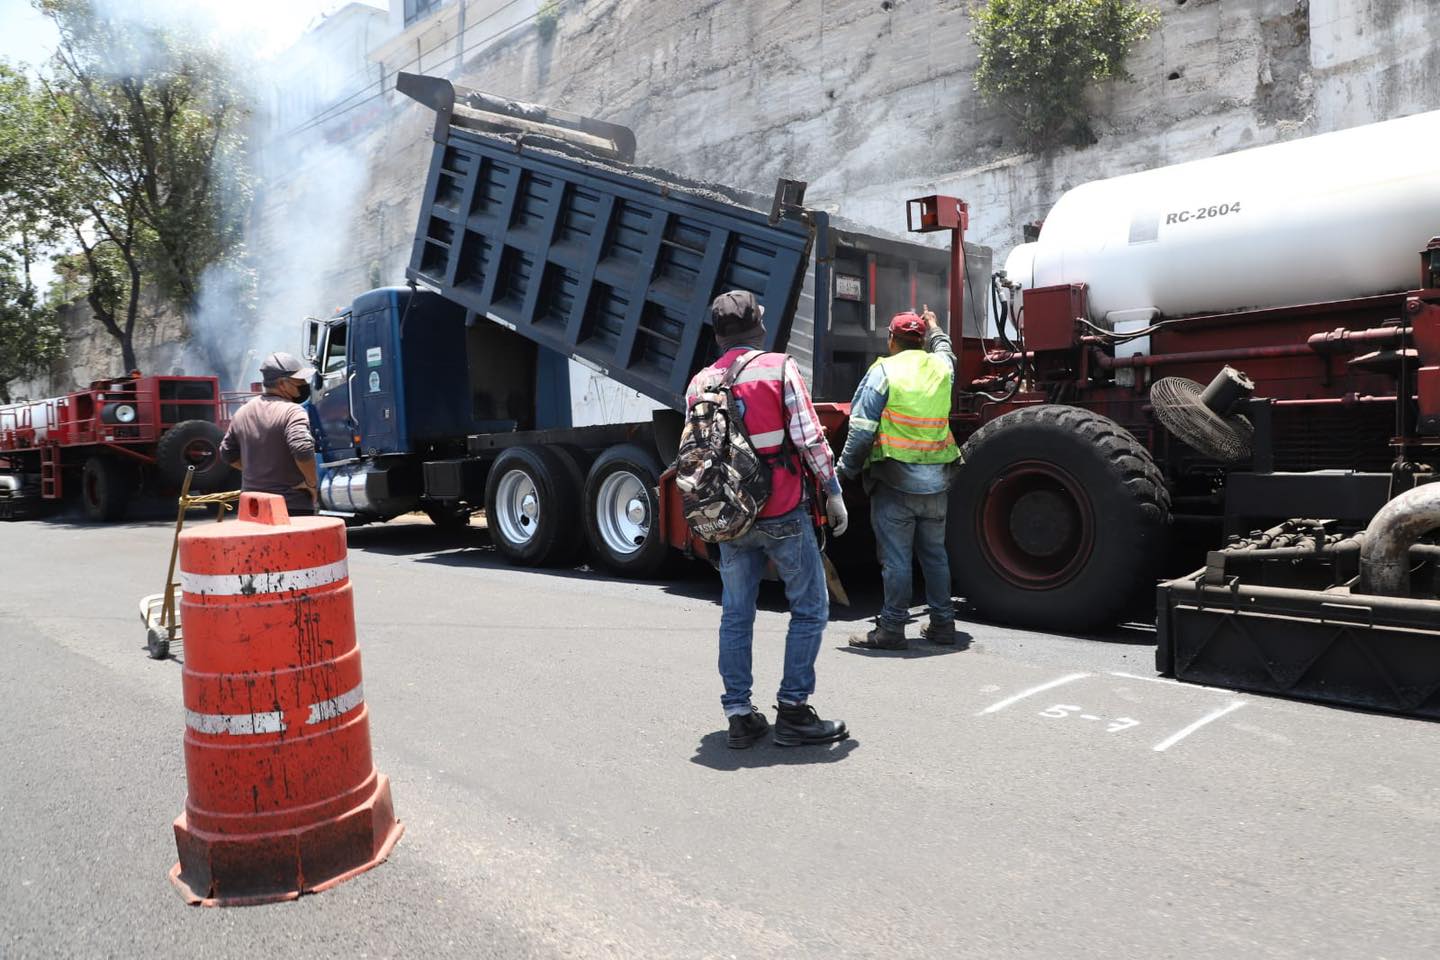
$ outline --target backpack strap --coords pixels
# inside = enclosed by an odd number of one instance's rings
[[[765,354],[765,351],[757,349],[743,355],[732,363],[726,370],[721,385],[725,388],[732,387],[746,366],[752,361]]]

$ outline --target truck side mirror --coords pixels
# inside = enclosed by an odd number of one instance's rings
[[[326,326],[324,322],[316,318],[308,317],[303,321],[302,334],[302,350],[303,358],[309,363],[314,364],[318,361],[324,331]]]

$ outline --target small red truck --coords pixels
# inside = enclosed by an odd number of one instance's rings
[[[35,515],[66,500],[78,500],[88,518],[99,522],[122,520],[133,497],[142,491],[169,492],[178,490],[188,467],[196,468],[191,488],[198,491],[218,490],[233,478],[233,470],[219,459],[219,446],[227,420],[218,382],[214,377],[134,376],[93,381],[87,388],[63,396],[0,406],[0,519],[17,519]]]

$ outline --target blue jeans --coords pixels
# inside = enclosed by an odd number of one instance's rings
[[[816,687],[814,667],[829,612],[829,597],[819,550],[805,504],[779,517],[761,519],[740,538],[719,544],[721,579],[723,585],[718,667],[725,689],[721,702],[727,716],[748,713],[751,707],[753,629],[759,585],[771,561],[784,583],[790,607],[790,618],[786,638],[783,678],[777,695],[782,702],[805,703]]]
[[[945,538],[948,493],[910,494],[900,492],[882,483],[875,486],[871,496],[871,518],[882,568],[884,601],[879,620],[888,627],[901,628],[908,621],[912,592],[912,557],[918,556],[925,584],[926,599],[930,615],[934,620],[954,620],[949,566]]]

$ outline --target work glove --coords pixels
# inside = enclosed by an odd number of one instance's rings
[[[844,503],[842,494],[838,493],[828,496],[825,504],[826,513],[833,535],[837,537],[842,536],[848,526],[848,513]]]

